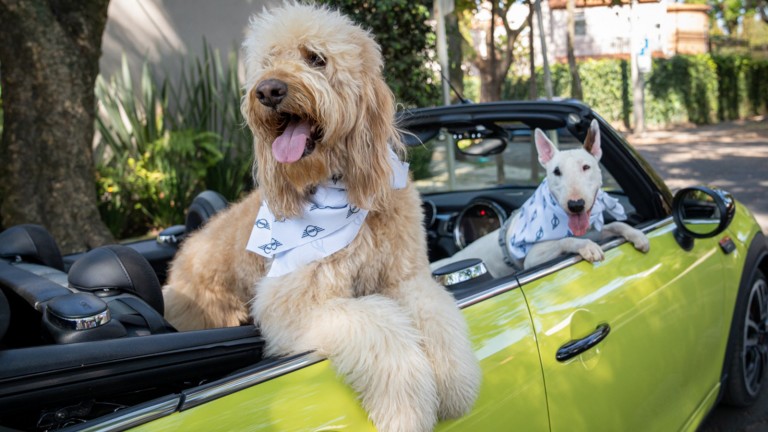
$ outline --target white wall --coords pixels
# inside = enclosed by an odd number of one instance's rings
[[[631,29],[629,18],[631,8],[627,5],[618,7],[596,7],[578,8],[577,11],[583,12],[586,25],[586,34],[575,36],[575,55],[606,56],[629,53]],[[665,36],[667,23],[666,16],[666,0],[656,3],[641,3],[637,5],[638,23],[641,29],[641,34],[648,38],[650,51],[663,51],[666,40]],[[542,2],[542,12],[547,39],[547,48],[550,62],[557,58],[565,58],[567,54],[566,47],[567,13],[565,9],[550,10],[547,2]],[[538,34],[535,40],[535,47],[537,54],[537,64],[541,64],[541,53]]]
[[[219,50],[224,61],[229,51],[240,48],[250,16],[261,11],[265,5],[278,4],[278,0],[111,0],[108,11],[108,18],[102,44],[102,56],[100,60],[100,68],[102,76],[109,77],[121,68],[121,56],[125,53],[133,74],[138,74],[144,61],[157,66],[157,70],[167,70],[171,74],[178,72],[181,58],[194,54],[201,54],[203,50],[203,37],[213,47]]]

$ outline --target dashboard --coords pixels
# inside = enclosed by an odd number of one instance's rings
[[[494,189],[487,189],[476,191],[456,191],[422,195],[430,263],[452,255],[479,238],[499,228],[506,218],[522,205],[535,190],[530,187],[502,187]]]

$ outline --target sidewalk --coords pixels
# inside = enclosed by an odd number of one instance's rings
[[[628,142],[634,146],[659,173],[673,192],[682,187],[700,184],[718,187],[727,191],[752,211],[763,229],[764,233],[768,234],[768,117],[760,116],[746,120],[742,120],[698,127],[680,127],[657,131],[649,131],[641,135],[627,135]]]

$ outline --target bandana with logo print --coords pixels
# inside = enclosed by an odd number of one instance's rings
[[[268,258],[273,258],[267,277],[276,277],[284,275],[311,262],[327,257],[349,245],[358,233],[368,213],[366,209],[355,207],[349,203],[346,186],[341,179],[335,177],[325,183],[318,186],[310,198],[301,217],[278,220],[269,209],[266,200],[262,203],[247,244],[246,249]],[[408,163],[400,161],[395,153],[390,148],[389,161],[393,172],[391,184],[394,189],[403,189],[406,185],[408,174]]]
[[[569,237],[574,235],[568,225],[568,215],[552,194],[545,179],[530,198],[522,205],[518,213],[506,223],[501,232],[508,251],[515,259],[523,259],[535,243]],[[603,191],[598,190],[589,218],[589,223],[595,230],[600,231],[604,224],[603,212],[608,212],[615,220],[620,221],[626,220],[625,210],[618,200]],[[511,227],[512,232],[507,232],[507,227]]]

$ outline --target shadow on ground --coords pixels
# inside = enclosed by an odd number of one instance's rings
[[[756,117],[751,119],[731,122],[727,122],[695,128],[679,128],[661,131],[650,131],[640,136],[632,134],[626,138],[648,161],[661,175],[672,190],[692,185],[701,184],[718,187],[727,190],[754,213],[764,232],[768,234],[768,117]]]

